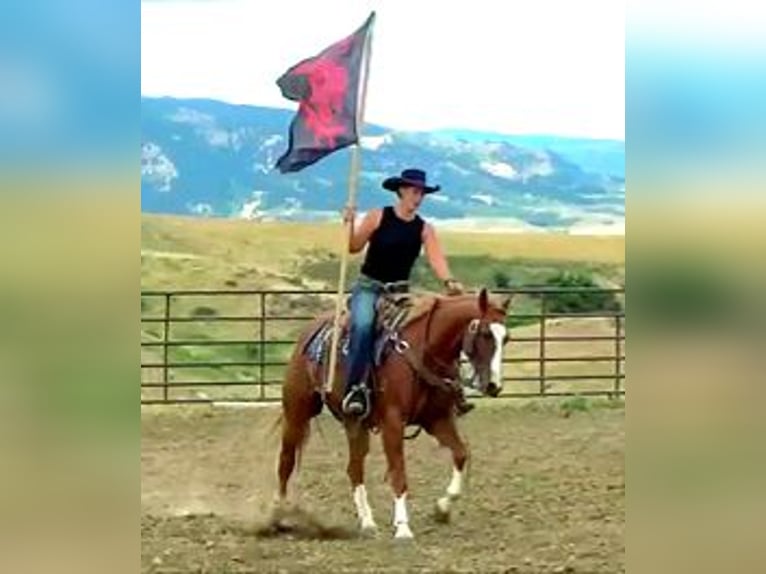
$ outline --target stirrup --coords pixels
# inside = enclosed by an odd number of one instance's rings
[[[366,418],[370,410],[370,396],[369,389],[364,385],[354,385],[346,394],[341,404],[342,412],[347,415],[362,418]]]

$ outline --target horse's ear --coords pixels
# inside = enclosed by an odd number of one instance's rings
[[[479,308],[481,315],[485,315],[487,312],[489,306],[487,288],[482,288],[479,294],[479,298],[478,302],[479,304]]]
[[[510,293],[510,294],[505,295],[501,301],[501,302],[500,306],[506,314],[514,297],[514,293]]]

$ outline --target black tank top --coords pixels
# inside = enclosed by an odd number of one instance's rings
[[[424,221],[418,214],[412,221],[406,221],[399,218],[391,206],[387,206],[383,210],[380,224],[370,237],[364,262],[361,270],[363,274],[371,278],[385,283],[401,281],[408,281],[413,266],[421,250]]]

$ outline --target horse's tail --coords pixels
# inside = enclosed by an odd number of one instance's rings
[[[303,429],[298,440],[296,448],[296,472],[300,470],[302,461],[303,451],[305,447],[308,442],[311,432],[311,425],[309,420]]]
[[[467,456],[466,457],[465,469],[464,488],[467,494],[470,487],[471,469],[473,456],[472,456],[470,444],[467,439],[464,439],[464,443],[466,451]]]
[[[311,417],[297,423],[293,418],[293,422],[281,408],[271,428],[270,435],[272,436],[281,426],[281,440],[285,441],[285,437],[290,437],[286,440],[295,448],[295,463],[294,472],[297,472],[301,466],[302,454],[311,434]]]
[[[282,440],[295,449],[295,471],[299,470],[301,463],[303,450],[309,440],[311,421],[322,409],[322,401],[317,402],[313,386],[313,376],[310,367],[308,358],[303,354],[305,347],[317,328],[312,325],[301,334],[288,364],[282,387],[282,406],[276,424],[282,423]]]
[[[270,427],[268,431],[267,436],[269,438],[273,437],[280,427],[281,427],[284,416],[283,411],[280,407],[274,421]]]

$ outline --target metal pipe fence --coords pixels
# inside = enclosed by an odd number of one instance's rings
[[[147,404],[273,401],[279,400],[282,375],[301,329],[321,311],[333,309],[334,290],[145,290],[141,294],[141,403]],[[529,288],[495,289],[492,293],[511,293],[526,299],[524,312],[515,313],[516,297],[508,315],[510,341],[504,350],[504,385],[501,397],[623,396],[625,392],[625,320],[624,305],[619,304],[610,309],[582,312],[561,311],[559,298],[563,295],[601,294],[619,302],[624,298],[624,288]]]

